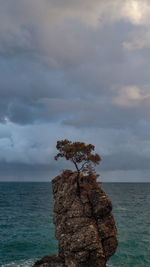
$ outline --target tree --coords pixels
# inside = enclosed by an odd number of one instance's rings
[[[96,153],[91,153],[93,152],[95,148],[94,145],[90,144],[86,145],[85,143],[81,142],[73,142],[66,139],[64,140],[57,141],[57,143],[56,147],[59,151],[59,153],[55,156],[55,160],[56,160],[61,157],[63,157],[67,160],[70,160],[74,165],[77,171],[77,175],[76,178],[78,194],[80,195],[80,187],[79,180],[80,174],[81,172],[87,175],[96,180],[96,179],[99,175],[96,174],[95,170],[95,166],[98,165],[101,159],[99,155]]]

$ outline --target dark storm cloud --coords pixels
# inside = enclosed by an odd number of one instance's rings
[[[150,15],[150,6],[148,1],[134,0],[123,1],[119,0],[97,1],[83,0],[77,1],[15,0],[1,0],[0,19],[0,111],[0,150],[1,170],[5,173],[10,170],[17,176],[17,169],[19,175],[30,176],[30,170],[33,176],[41,172],[47,177],[48,172],[55,172],[58,168],[51,162],[55,152],[55,140],[65,138],[95,143],[99,153],[103,156],[102,168],[105,171],[118,170],[126,171],[130,170],[149,169],[150,141],[149,135],[150,93],[149,89],[150,79],[149,65]],[[137,147],[141,150],[140,156]],[[47,167],[49,163],[51,167]]]
[[[29,60],[17,58],[16,60],[12,59],[1,59],[0,72],[0,118],[2,122],[6,116],[12,121],[22,124],[30,123],[42,119],[44,120],[42,113],[43,105],[37,102],[43,98],[55,98],[59,95],[61,98],[64,92],[60,90],[63,83],[63,78],[60,72],[47,71],[44,67],[37,65],[39,64],[34,63]]]
[[[115,154],[107,156],[104,156],[103,159],[104,162],[101,167],[100,170],[104,171],[105,170],[109,171],[113,171],[117,169],[126,171],[129,170],[142,170],[142,171],[150,169],[150,163],[149,165],[150,159],[150,158],[148,155],[147,157],[143,155],[137,154],[132,152],[132,154],[130,151],[130,156],[128,152],[123,152],[121,153]]]
[[[11,163],[1,162],[0,165],[0,172],[1,180],[4,181],[9,181],[13,180],[14,181],[20,181],[24,178],[28,181],[42,181],[43,178],[43,181],[47,180],[47,181],[52,179],[52,175],[51,177],[49,173],[56,174],[55,170],[53,170],[54,168],[53,169],[54,164],[52,165],[40,164],[32,165],[17,163]]]

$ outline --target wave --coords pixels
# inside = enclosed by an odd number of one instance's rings
[[[37,259],[29,259],[27,260],[13,261],[9,263],[5,264],[2,264],[2,267],[32,267],[33,265]]]
[[[116,207],[115,210],[116,210],[119,211],[117,210],[122,211],[127,211],[128,209],[124,207],[120,206]]]
[[[37,259],[30,259],[26,260],[14,261],[6,264],[2,264],[2,266],[0,267],[32,267],[35,262]],[[113,267],[113,265],[111,264],[107,264],[107,267]]]

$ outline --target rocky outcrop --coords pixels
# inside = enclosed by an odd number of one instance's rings
[[[33,267],[64,267],[64,263],[63,263],[61,258],[57,255],[52,255],[50,256],[46,256],[36,262]]]
[[[60,267],[64,266],[71,267],[106,267],[106,262],[115,252],[117,247],[116,228],[114,219],[112,213],[112,205],[102,188],[89,177],[84,177],[80,176],[81,193],[77,194],[76,172],[66,171],[61,175],[52,180],[54,199],[54,213],[55,235],[59,243],[59,250],[58,255],[46,257],[49,261],[46,261],[45,257],[43,263],[38,262],[33,266],[50,267]]]

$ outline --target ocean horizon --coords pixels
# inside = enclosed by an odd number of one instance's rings
[[[36,260],[46,255],[56,254],[58,250],[58,244],[54,234],[55,228],[53,222],[53,198],[51,184],[50,182],[31,182],[26,181],[22,182],[12,181],[0,182],[0,233],[1,237],[0,252],[0,266],[5,267],[31,267]],[[111,200],[113,205],[113,214],[117,225],[119,246],[114,256],[113,255],[107,263],[107,267],[133,267],[150,267],[150,213],[149,209],[150,201],[150,183],[132,182],[128,183],[106,182],[101,185]]]

